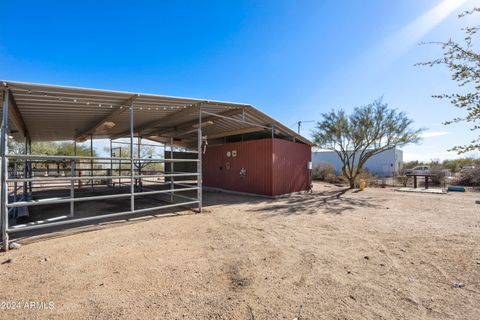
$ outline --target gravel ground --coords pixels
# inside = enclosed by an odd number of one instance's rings
[[[390,189],[367,189],[362,192],[346,191],[330,185],[316,184],[313,194],[293,196],[276,200],[218,193],[205,193],[205,212],[197,215],[187,211],[177,216],[145,219],[53,234],[42,238],[29,238],[20,249],[0,254],[0,319],[66,318],[73,319],[300,319],[478,319],[480,312],[480,205],[475,204],[480,194],[464,193],[441,195],[396,192]]]

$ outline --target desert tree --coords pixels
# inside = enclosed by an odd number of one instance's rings
[[[142,170],[161,171],[163,168],[163,164],[151,160],[149,159],[162,157],[152,146],[140,145],[139,149],[137,144],[134,148],[133,155],[143,160],[134,162],[134,167],[141,172]],[[129,147],[119,149],[114,151],[114,157],[126,158],[130,158],[130,151]],[[129,170],[131,165],[127,162],[122,164],[122,170]],[[105,146],[104,151],[106,152],[110,152],[110,148]]]
[[[465,115],[443,123],[448,125],[452,123],[465,122],[471,124],[471,131],[480,129],[480,53],[474,45],[474,39],[480,29],[480,25],[475,25],[466,27],[461,29],[464,33],[463,41],[458,42],[451,39],[445,42],[430,42],[422,44],[435,44],[441,46],[443,53],[442,57],[434,60],[416,64],[431,67],[439,65],[446,66],[451,73],[451,77],[462,89],[462,93],[439,94],[432,96],[435,98],[449,100],[454,107],[465,110]],[[460,154],[471,151],[480,150],[480,136],[467,144],[453,147],[451,150]],[[480,15],[480,7],[460,14],[459,19],[470,15]]]
[[[75,154],[78,156],[90,156],[90,148],[87,146],[78,144],[75,151],[74,143],[69,141],[54,142],[50,141],[46,142],[32,142],[32,155],[43,155],[66,156],[72,156]],[[25,150],[25,142],[17,141],[13,139],[8,139],[8,145],[9,153],[14,154],[24,154]],[[67,162],[58,160],[54,160],[40,164],[35,164],[34,168],[47,166],[50,163],[56,163],[57,168],[63,167],[64,170],[70,167],[70,162]],[[16,159],[18,165],[23,166],[23,161]],[[10,161],[9,166],[14,167],[14,161]],[[77,168],[80,168],[82,165],[78,163]],[[94,151],[92,156],[96,156],[96,152]]]
[[[411,129],[413,121],[407,117],[405,113],[393,109],[389,109],[387,104],[379,99],[365,106],[355,108],[353,112],[348,116],[344,110],[335,110],[322,114],[323,119],[317,123],[313,133],[315,143],[321,148],[333,151],[338,155],[342,163],[342,173],[348,180],[351,188],[355,187],[355,182],[362,170],[367,160],[373,156],[387,150],[418,142],[422,129]]]

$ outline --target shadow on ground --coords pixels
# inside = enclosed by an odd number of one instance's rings
[[[51,225],[45,224],[44,228],[29,230],[20,230],[10,234],[10,240],[25,243],[41,241],[47,238],[53,238],[62,237],[74,234],[93,231],[106,228],[111,228],[128,223],[134,223],[154,219],[171,217],[181,215],[196,214],[197,205],[174,207],[147,212],[130,214],[114,217],[100,217],[108,214],[125,211],[130,208],[130,198],[121,199],[111,199],[81,202],[75,205],[75,217],[69,220],[99,216],[98,220],[73,222],[67,225]],[[266,198],[262,197],[239,195],[220,192],[207,192],[203,191],[203,209],[205,213],[209,212],[209,207],[219,205],[232,205],[245,203],[256,204],[263,202]],[[29,220],[25,222],[39,221],[64,216],[69,212],[69,203],[35,206],[31,207]],[[140,209],[169,204],[169,197],[164,195],[155,195],[136,198],[135,208]],[[120,189],[96,188],[95,191],[82,190],[82,196],[117,194]],[[60,197],[65,195],[55,190],[50,190],[48,194],[36,193],[39,199],[46,198],[52,195]],[[183,195],[195,197],[196,193],[184,191]],[[119,191],[130,192],[126,188]],[[181,203],[182,199],[175,199],[176,201]]]
[[[377,208],[380,206],[373,202],[373,198],[351,198],[348,194],[349,189],[339,189],[339,190],[319,192],[315,192],[310,194],[302,194],[294,195],[285,199],[253,209],[249,210],[251,212],[261,212],[266,213],[268,217],[283,215],[283,216],[305,214],[314,214],[321,213],[338,215],[359,208]]]
[[[255,208],[245,210],[246,212],[265,213],[258,218],[263,219],[268,217],[323,213],[336,215],[362,207],[378,208],[373,198],[363,198],[351,197],[349,189],[337,189],[330,191],[316,192],[308,194],[303,193],[275,199],[254,196],[233,194],[218,192],[203,192],[203,206],[205,214],[209,212],[209,207],[220,205],[224,206],[246,204]],[[11,241],[34,242],[42,239],[59,237],[106,228],[114,227],[126,223],[131,223],[164,217],[175,216],[179,214],[194,214],[194,212],[185,207],[179,207],[153,211],[154,212],[133,214],[122,217],[114,217],[101,219],[97,221],[80,222],[59,226],[51,226],[41,229],[20,231],[11,235]],[[76,218],[80,217],[99,216],[104,214],[122,210],[129,207],[129,200],[111,199],[113,200],[93,201],[88,204],[82,203],[76,208]],[[42,206],[43,210],[33,213],[33,218],[39,220],[58,215],[68,212],[68,204]],[[147,197],[135,203],[141,207],[148,207],[154,204],[166,204],[164,200],[153,197]]]

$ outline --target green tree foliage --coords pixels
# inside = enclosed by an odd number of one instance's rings
[[[25,146],[23,143],[19,143],[14,140],[9,138],[8,141],[8,153],[13,154],[23,154],[25,149],[24,150]]]
[[[420,137],[421,129],[415,130],[410,128],[413,121],[408,118],[404,112],[398,112],[394,109],[389,109],[387,105],[379,99],[368,105],[355,108],[352,114],[347,115],[344,110],[333,110],[328,113],[322,114],[323,120],[317,123],[316,128],[313,133],[315,142],[319,147],[335,151],[343,163],[342,174],[348,179],[351,189],[355,184],[355,180],[360,174],[367,160],[371,157],[384,151],[405,145],[409,143],[417,143]]]
[[[32,154],[41,155],[60,155],[73,156],[75,153],[75,148],[73,142],[33,142],[32,145]],[[82,144],[77,144],[76,149],[76,156],[90,156],[91,154],[90,147]],[[97,156],[95,150],[93,150],[93,156]]]
[[[437,165],[441,166],[442,169],[448,169],[452,173],[456,173],[460,171],[463,167],[467,166],[471,166],[480,167],[480,159],[471,158],[472,157],[453,159],[448,160],[444,160],[440,163],[435,160],[423,162],[417,160],[404,163],[404,169],[411,169],[417,166],[424,165],[428,166],[433,167]]]
[[[73,156],[75,153],[75,148],[73,142],[32,142],[32,155],[58,155]],[[25,144],[21,142],[18,142],[10,138],[8,142],[9,153],[18,154],[23,154],[25,149]],[[77,144],[76,151],[76,156],[90,156],[90,147],[81,144]],[[97,156],[95,150],[93,150],[93,156]]]
[[[463,28],[465,35],[462,42],[457,42],[451,39],[445,42],[430,42],[430,44],[436,44],[440,45],[443,51],[443,57],[430,61],[416,64],[432,67],[438,65],[443,65],[447,67],[451,73],[451,77],[462,89],[462,93],[444,94],[434,95],[433,97],[440,99],[447,99],[455,107],[466,111],[466,115],[462,117],[458,117],[444,123],[446,124],[461,122],[466,122],[472,125],[471,131],[480,129],[480,53],[474,51],[479,49],[472,42],[480,29],[480,25],[476,25]],[[451,150],[459,153],[459,154],[474,150],[480,150],[480,137],[463,146],[456,146]],[[480,15],[480,8],[474,8],[473,10],[465,12],[458,16],[461,18],[470,15]]]
[[[135,157],[146,159],[141,161],[136,161],[134,164],[135,168],[143,172],[148,171],[163,171],[163,163],[152,161],[148,161],[148,159],[156,158],[160,158],[164,156],[157,154],[155,147],[149,146],[141,145],[139,151],[137,145],[135,145],[133,153]],[[113,152],[115,157],[130,158],[130,146],[123,146],[121,148],[116,146]],[[122,163],[122,170],[130,170],[130,163]],[[105,152],[110,152],[109,148],[104,148]]]
[[[455,172],[459,172],[461,168],[465,167],[466,166],[473,166],[480,167],[480,159],[468,158],[460,158],[462,159],[444,160],[443,162],[443,166],[444,168],[449,170],[454,173]]]

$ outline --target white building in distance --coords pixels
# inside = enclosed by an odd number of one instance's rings
[[[364,169],[368,170],[373,175],[383,177],[392,176],[395,171],[396,175],[403,167],[403,151],[398,149],[390,149],[371,157],[365,164]],[[329,150],[317,150],[312,153],[312,164],[314,169],[322,164],[328,164],[334,167],[337,175],[342,175],[342,163],[339,156],[333,151]],[[357,155],[356,159],[358,159]]]

